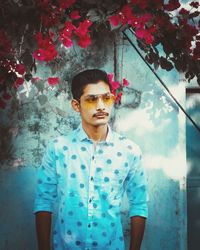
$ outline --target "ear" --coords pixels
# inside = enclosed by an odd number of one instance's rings
[[[75,99],[72,99],[71,101],[71,105],[73,109],[77,112],[80,112],[80,106],[79,102]]]

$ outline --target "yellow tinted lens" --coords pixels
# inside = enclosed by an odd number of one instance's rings
[[[94,106],[96,106],[99,100],[100,97],[102,102],[103,100],[104,105],[109,106],[110,106],[114,103],[115,99],[115,96],[113,94],[105,93],[107,94],[97,95],[91,95],[87,96],[83,99],[84,105],[86,108],[91,109],[89,108],[94,108]]]
[[[97,103],[98,97],[99,96],[97,96],[93,95],[95,96],[90,96],[86,97],[84,101],[87,103],[93,104]]]
[[[113,104],[115,99],[114,95],[106,94],[107,95],[102,95],[102,99],[105,105],[109,105],[108,106]]]

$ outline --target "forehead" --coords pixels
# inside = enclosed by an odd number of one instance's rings
[[[102,94],[110,92],[110,89],[108,84],[103,81],[99,81],[98,83],[92,84],[94,83],[88,84],[86,85],[83,91],[83,94],[84,96],[89,95],[93,95]]]

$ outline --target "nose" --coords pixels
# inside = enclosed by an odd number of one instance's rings
[[[103,101],[101,97],[99,97],[97,103],[96,109],[99,110],[105,110],[105,106]]]

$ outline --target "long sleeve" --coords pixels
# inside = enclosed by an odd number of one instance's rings
[[[49,144],[43,157],[42,163],[38,170],[37,180],[36,195],[34,207],[34,213],[40,211],[44,211],[53,212],[54,203],[56,199],[57,195],[57,181],[56,164],[54,146],[53,142],[49,143]]]
[[[147,181],[146,177],[145,172],[142,166],[141,153],[141,152],[138,146],[134,153],[131,157],[132,158],[132,162],[131,167],[129,173],[127,177],[127,194],[129,202],[129,217],[136,216],[148,217],[148,213],[147,200],[148,200],[147,195]]]

